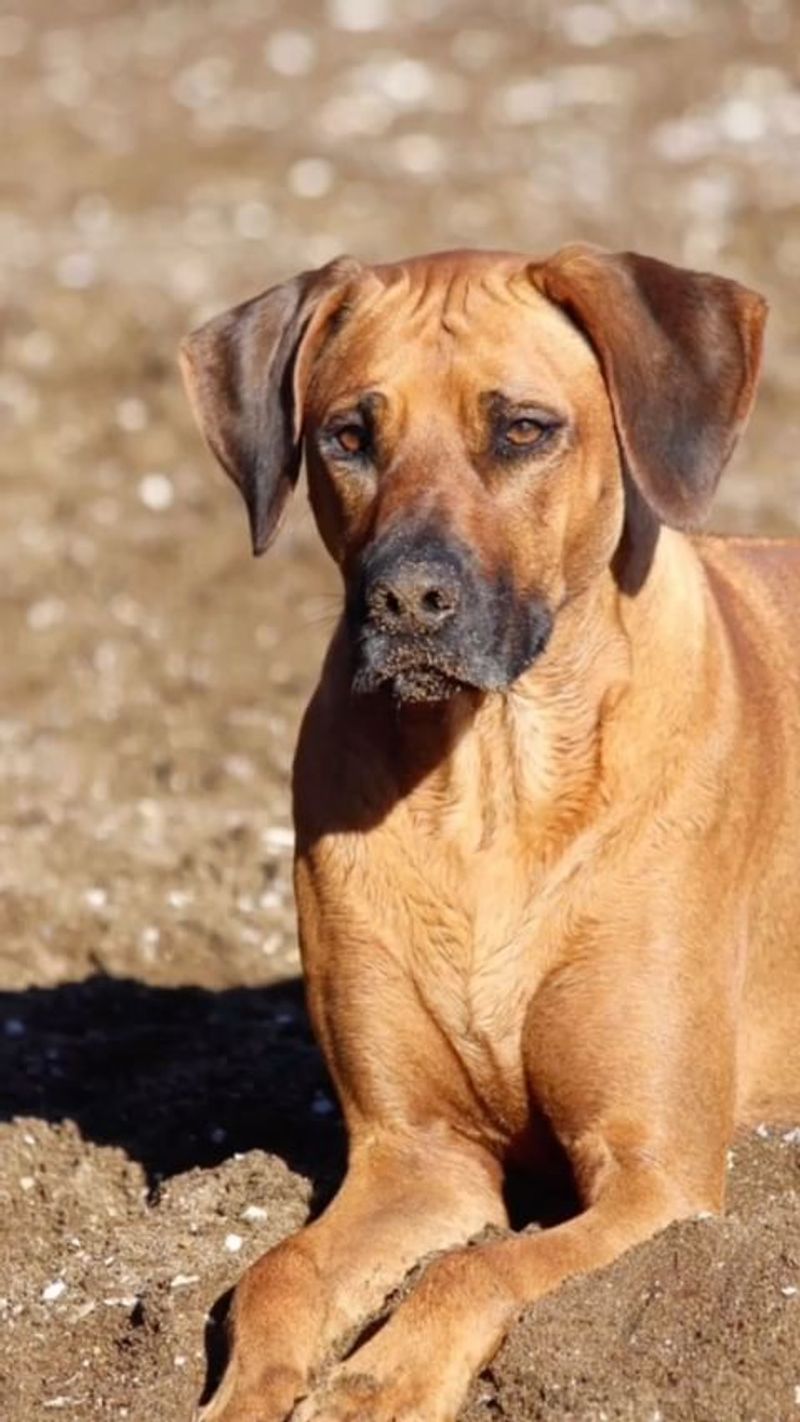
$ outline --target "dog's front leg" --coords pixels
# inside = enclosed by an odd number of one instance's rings
[[[280,1422],[309,1387],[309,1377],[339,1340],[376,1310],[418,1260],[430,1252],[464,1242],[488,1224],[505,1222],[498,1171],[480,1152],[436,1131],[375,1131],[352,1142],[349,1171],[337,1196],[319,1219],[263,1256],[245,1275],[236,1289],[231,1316],[231,1352],[225,1375],[211,1403],[200,1412],[201,1422]]]
[[[325,1387],[299,1405],[292,1422],[454,1422],[473,1376],[491,1359],[520,1308],[551,1291],[570,1276],[598,1269],[692,1208],[660,1171],[621,1167],[619,1174],[587,1212],[562,1226],[533,1235],[521,1235],[453,1252],[433,1262],[408,1300],[401,1304],[384,1328],[331,1374]]]
[[[554,973],[530,1006],[523,1045],[532,1094],[541,1102],[569,1158],[584,1205],[583,1214],[556,1228],[457,1250],[432,1263],[409,1298],[400,1305],[385,1327],[328,1376],[325,1386],[299,1406],[293,1422],[453,1422],[475,1372],[491,1358],[519,1309],[558,1287],[566,1278],[599,1269],[676,1219],[722,1205],[726,1150],[732,1122],[733,1078],[729,1004],[722,991],[690,976],[680,953],[667,954],[658,949],[622,963],[599,951],[574,972]],[[657,989],[675,976],[671,998]]]

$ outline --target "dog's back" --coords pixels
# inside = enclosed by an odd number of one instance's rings
[[[800,604],[800,542],[776,539],[703,537],[694,542],[706,570],[734,660],[740,692],[740,758],[749,765],[749,788],[742,810],[742,833],[749,835],[755,866],[751,900],[747,907],[746,948],[739,1050],[739,1124],[775,1117],[792,1118],[800,1107],[800,766],[800,634],[797,611]]]

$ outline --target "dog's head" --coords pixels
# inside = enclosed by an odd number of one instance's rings
[[[701,522],[750,408],[759,366],[765,304],[759,296],[727,279],[682,270],[646,257],[574,245],[543,262],[512,254],[456,251],[373,268],[345,258],[272,289],[208,323],[184,342],[181,361],[194,409],[209,445],[245,498],[256,553],[268,547],[298,475],[304,445],[311,501],[322,538],[343,573],[357,691],[389,683],[401,700],[437,700],[464,685],[482,689],[508,688],[542,653],[559,610],[611,564],[622,538],[627,490],[648,507],[654,519],[683,529]]]

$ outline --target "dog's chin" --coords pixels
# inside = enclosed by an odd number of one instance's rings
[[[353,678],[353,690],[358,694],[367,694],[376,692],[383,688],[388,689],[395,700],[406,704],[439,703],[447,701],[470,686],[468,682],[434,665],[428,664],[407,664],[396,668],[368,666],[358,668]]]

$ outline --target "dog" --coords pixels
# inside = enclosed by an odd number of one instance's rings
[[[294,774],[295,886],[309,1010],[347,1121],[350,1163],[339,1193],[321,1217],[257,1261],[235,1290],[228,1366],[203,1422],[453,1422],[474,1374],[490,1360],[518,1311],[574,1276],[599,1268],[677,1219],[723,1207],[727,1148],[736,1130],[757,1120],[792,1121],[800,1116],[800,544],[697,534],[755,395],[766,310],[764,299],[731,280],[575,243],[543,261],[512,253],[457,251],[368,267],[346,257],[270,290],[205,325],[181,347],[186,384],[206,442],[244,497],[256,554],[273,540],[305,454],[311,505],[323,543],[343,574],[344,608],[299,737]],[[539,1232],[509,1233],[502,1185],[509,1169],[540,1176],[566,1165],[579,1202],[572,1217]],[[363,1330],[422,1259],[428,1266],[378,1329]]]

